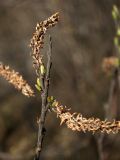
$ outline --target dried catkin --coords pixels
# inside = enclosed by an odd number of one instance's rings
[[[93,132],[91,133],[99,132],[108,133],[106,134],[112,133],[116,134],[117,133],[120,131],[120,121],[114,121],[116,120],[110,121],[112,122],[106,120],[102,121],[98,118],[88,118],[88,119],[83,117],[82,114],[74,113],[70,113],[70,109],[68,109],[64,106],[58,104],[60,103],[56,102],[55,101],[53,108],[52,107],[53,111],[57,114],[57,117],[59,117],[61,122],[60,124],[66,123],[67,127],[74,131],[78,131],[81,132],[79,131],[88,132]]]
[[[28,84],[19,73],[14,71],[15,70],[10,69],[10,67],[8,66],[6,66],[1,63],[0,64],[0,75],[6,79],[7,81],[13,85],[14,85],[14,87],[22,92],[22,94],[23,94],[28,97],[34,96],[34,92]]]
[[[33,64],[34,68],[37,69],[41,67],[39,66],[43,63],[42,60],[42,55],[40,51],[41,48],[42,50],[44,42],[44,38],[46,31],[50,28],[54,26],[58,23],[59,19],[59,13],[56,13],[54,14],[46,20],[39,23],[37,23],[36,30],[34,34],[33,32],[33,36],[30,43],[30,47],[32,48],[32,52]]]

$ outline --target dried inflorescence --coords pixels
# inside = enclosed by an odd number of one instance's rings
[[[61,105],[59,105],[59,103],[55,101],[53,104],[53,111],[57,113],[57,117],[59,117],[61,121],[61,124],[66,123],[67,127],[73,130],[74,131],[79,131],[79,132],[81,131],[86,132],[88,131],[94,133],[98,131],[109,134],[110,133],[114,133],[114,134],[118,133],[118,132],[120,129],[120,121],[116,121],[114,120],[110,122],[106,120],[104,121],[102,121],[98,118],[85,118],[80,114],[75,113],[71,114],[69,110],[71,110]]]
[[[39,23],[37,23],[36,30],[31,40],[30,46],[32,49],[33,65],[35,68],[39,68],[40,66],[40,64],[41,66],[43,62],[42,61],[42,54],[40,53],[40,49],[43,48],[44,41],[42,40],[44,40],[44,36],[48,28],[49,30],[49,28],[54,26],[58,23],[59,17],[59,13],[56,13],[54,14],[46,20]]]
[[[104,58],[102,66],[103,67],[103,71],[107,73],[110,73],[115,69],[119,67],[119,59],[117,57],[113,56],[112,57],[108,57]]]
[[[11,70],[9,66],[6,66],[1,63],[0,64],[0,75],[5,78],[8,82],[14,85],[14,87],[21,91],[25,96],[29,97],[34,96],[34,92],[31,88],[19,73],[14,71],[15,70]]]

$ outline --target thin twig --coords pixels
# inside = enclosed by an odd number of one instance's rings
[[[118,69],[116,69],[113,74],[113,79],[112,77],[110,88],[108,101],[108,105],[106,105],[105,110],[105,118],[109,119],[110,120],[116,117],[117,111],[117,105],[118,91],[119,89],[118,84],[119,86],[118,80],[119,74],[118,73]]]
[[[52,46],[52,40],[50,36],[49,50],[47,54],[48,59],[47,64],[46,76],[45,77],[43,90],[41,96],[42,102],[42,106],[41,113],[38,123],[38,136],[37,147],[35,160],[40,160],[40,154],[42,149],[43,141],[45,134],[46,131],[44,126],[47,112],[48,109],[47,100],[49,88],[50,74],[50,72],[52,64],[51,60]]]
[[[99,137],[96,137],[97,145],[98,152],[98,156],[99,160],[104,160],[103,146],[104,134],[102,133],[103,134],[100,133]]]

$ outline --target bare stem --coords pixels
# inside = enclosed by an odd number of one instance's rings
[[[99,160],[104,160],[103,146],[104,134],[101,134],[101,132],[98,138],[97,136],[97,144],[98,154]]]

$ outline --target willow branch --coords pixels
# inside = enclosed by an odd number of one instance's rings
[[[47,67],[46,74],[44,82],[44,86],[41,96],[42,102],[42,106],[41,113],[38,123],[38,138],[37,145],[36,156],[35,160],[40,160],[40,154],[42,149],[43,141],[45,134],[46,130],[44,126],[45,125],[45,121],[48,108],[47,101],[48,93],[49,89],[50,73],[51,68],[52,64],[51,60],[52,44],[52,40],[50,36],[49,50],[47,54],[48,61],[47,62]]]

